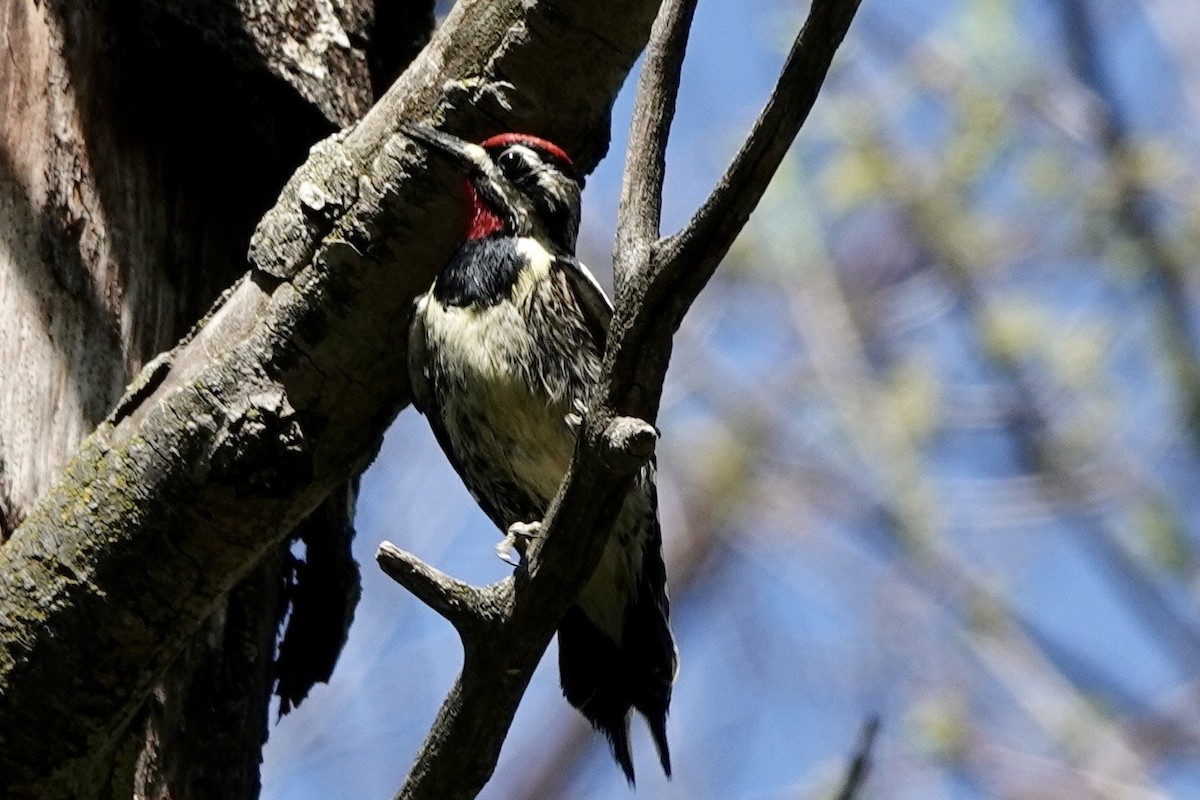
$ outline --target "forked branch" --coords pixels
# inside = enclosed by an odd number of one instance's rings
[[[464,668],[441,711],[398,798],[474,797],[490,777],[516,707],[558,623],[595,569],[631,475],[652,456],[656,433],[653,427],[675,329],[747,220],[811,108],[837,48],[859,4],[859,0],[816,0],[786,63],[778,83],[751,134],[720,183],[682,232],[662,240],[659,232],[666,145],[676,101],[685,49],[696,0],[665,0],[654,25],[636,99],[614,255],[618,297],[596,403],[584,419],[572,463],[537,537],[527,549],[527,562],[510,579],[480,590],[464,585],[385,543],[379,555],[386,571],[459,628],[466,653]]]
[[[862,788],[866,781],[870,768],[870,756],[881,723],[876,715],[867,719],[862,729],[840,790],[836,796],[837,800],[855,800],[860,794]]]
[[[860,0],[814,0],[809,16],[786,58],[779,80],[741,149],[710,195],[682,231],[658,243],[659,254],[653,266],[652,281],[663,284],[661,291],[670,291],[690,303],[710,277],[746,223],[814,105],[833,58],[857,10]]]
[[[683,230],[666,238],[658,238],[665,152],[687,34],[670,34],[659,28],[688,25],[696,0],[667,0],[655,26],[638,89],[627,153],[625,180],[614,255],[614,273],[617,278],[617,306],[613,340],[607,355],[606,374],[611,380],[604,395],[612,407],[654,422],[672,337],[686,313],[738,236],[811,110],[837,50],[857,10],[860,0],[816,0],[788,55],[776,85],[748,137],[720,181]]]

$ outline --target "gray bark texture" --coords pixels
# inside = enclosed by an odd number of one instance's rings
[[[562,143],[587,170],[605,153],[611,101],[647,37],[656,4],[648,0],[460,1],[424,53],[361,121],[315,146],[250,240],[250,271],[241,276],[250,224],[306,139],[355,118],[397,65],[397,55],[356,54],[368,28],[358,4],[227,2],[201,5],[169,0],[136,3],[11,1],[0,12],[8,63],[0,69],[6,115],[0,122],[0,210],[10,221],[0,229],[0,363],[16,368],[0,386],[0,473],[9,541],[0,550],[0,777],[6,798],[63,798],[125,793],[127,768],[147,795],[251,796],[258,786],[205,786],[169,776],[178,719],[205,713],[225,722],[263,718],[267,662],[286,565],[280,544],[334,494],[321,527],[345,530],[353,493],[345,487],[371,460],[381,434],[407,400],[403,345],[410,305],[457,243],[462,221],[451,178],[426,163],[397,132],[400,121],[430,119],[472,139],[504,129],[530,130]],[[232,285],[175,348],[150,362],[117,401],[120,387],[227,283]],[[320,670],[300,658],[277,675],[293,703]],[[245,684],[229,696],[246,704],[212,707],[206,689],[235,679]],[[250,642],[251,665],[208,661],[203,652],[232,652]],[[298,16],[284,27],[308,32],[281,47],[277,5]],[[280,656],[327,646],[285,636]],[[179,686],[163,679],[174,662],[186,676]],[[149,747],[132,733],[148,722]],[[344,632],[344,613],[324,623]],[[185,59],[191,71],[163,67]],[[347,575],[323,578],[343,588]],[[245,113],[228,113],[240,97]]]
[[[222,290],[245,271],[245,243],[281,185],[312,143],[367,111],[374,87],[390,82],[426,41],[432,28],[432,0],[374,10],[372,0],[347,3],[185,2],[40,2],[15,0],[0,5],[0,229],[0,485],[0,544],[21,522],[81,442],[119,398],[123,387],[152,356],[177,342]],[[243,798],[258,794],[258,767],[273,684],[286,708],[303,698],[314,681],[328,679],[357,597],[357,571],[349,551],[354,482],[335,493],[289,535],[321,559],[296,563],[282,543],[269,551],[245,580],[219,601],[136,712],[88,791],[128,797]],[[292,612],[279,658],[274,658],[279,624],[289,606]],[[0,767],[0,796],[10,797],[11,770]],[[0,749],[9,738],[0,726]]]

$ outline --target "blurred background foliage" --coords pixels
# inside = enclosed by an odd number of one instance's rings
[[[814,112],[759,210],[678,336],[661,418],[660,491],[682,665],[670,725],[677,774],[670,784],[658,776],[645,730],[635,731],[640,797],[824,798],[836,791],[865,718],[882,719],[866,798],[1200,798],[1200,628],[1197,548],[1200,542],[1200,12],[1194,0],[866,0]],[[335,679],[275,727],[264,764],[266,798],[387,797],[396,789],[460,664],[460,649],[452,629],[368,565],[378,541],[388,537],[462,578],[489,582],[505,574],[491,547],[497,534],[462,489],[419,416],[405,411],[364,483],[357,532],[366,592]],[[709,189],[753,120],[806,8],[783,0],[705,0],[697,14],[669,161],[665,227],[679,226]],[[526,697],[485,798],[609,798],[628,794],[602,743],[560,697],[552,651]],[[581,255],[607,282],[630,89],[616,107],[612,155],[589,181]]]

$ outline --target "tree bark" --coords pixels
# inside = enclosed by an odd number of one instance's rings
[[[409,303],[447,256],[457,237],[461,214],[450,192],[429,180],[423,163],[394,136],[399,120],[436,116],[470,137],[504,128],[532,130],[564,143],[589,169],[605,150],[610,102],[646,37],[655,3],[461,2],[424,56],[360,124],[316,148],[259,227],[251,249],[252,269],[172,353],[147,368],[35,506],[30,503],[51,479],[6,471],[6,508],[30,511],[0,555],[0,769],[11,797],[88,797],[102,792],[126,731],[165,670],[222,605],[229,591],[330,493],[368,463],[379,436],[406,399],[402,345]],[[75,139],[48,115],[5,137],[5,202],[25,200],[24,233],[5,248],[23,255],[5,283],[39,299],[48,318],[59,300],[46,287],[75,279],[83,314],[103,322],[4,346],[25,355],[40,345],[45,361],[59,360],[54,409],[70,401],[85,409],[71,428],[61,420],[36,432],[64,436],[54,451],[60,462],[87,426],[111,404],[117,386],[242,264],[235,211],[254,206],[261,171],[282,158],[278,150],[250,146],[263,132],[250,125],[209,128],[204,101],[225,99],[202,79],[182,94],[153,68],[140,73],[163,108],[140,109],[153,133],[128,131],[130,114],[81,113],[106,87],[122,109],[136,109],[128,81],[77,90],[104,77],[81,67],[80,53],[122,41],[104,33],[130,20],[97,2],[58,7],[19,0],[4,9],[9,54],[21,36],[47,44],[41,68],[55,97],[39,97],[43,82],[14,76],[4,88],[31,108],[53,104],[97,127]],[[71,233],[69,251],[100,256],[101,272],[63,270],[58,259],[41,259],[28,233],[50,223]],[[90,383],[103,388],[86,408],[71,380],[88,349],[104,348],[103,363],[117,363]],[[78,170],[45,196],[36,171],[53,157]],[[259,123],[277,135],[300,128],[311,111]],[[153,294],[141,269],[163,271],[175,293]],[[40,152],[28,152],[31,130],[56,132]],[[170,14],[170,3],[145,4],[185,31],[189,21]],[[267,70],[261,85],[280,90],[280,71]],[[135,203],[128,216],[109,212],[123,202]],[[40,330],[29,315],[13,329]],[[156,128],[176,112],[185,124]],[[138,180],[169,190],[137,192]],[[128,284],[105,280],[128,270]],[[193,214],[209,223],[189,231]],[[6,443],[23,432],[0,429]]]
[[[0,33],[6,53],[0,65],[0,295],[0,409],[0,543],[16,528],[86,434],[118,399],[123,387],[151,356],[176,342],[218,294],[244,270],[244,244],[281,183],[313,142],[367,111],[374,86],[391,79],[428,37],[433,2],[407,4],[405,13],[375,20],[371,2],[282,4],[231,0],[201,4],[164,0],[136,3],[11,1],[0,8]],[[287,600],[306,591],[282,548],[277,550],[217,607],[142,708],[109,767],[110,794],[146,797],[256,797],[260,747],[266,733],[276,633]],[[321,643],[297,649],[288,664],[292,703],[329,672],[358,589],[346,585],[324,600],[331,617],[308,626],[312,614],[297,616],[291,639]],[[344,492],[306,527],[308,539],[343,543],[333,563],[347,571],[352,492]]]

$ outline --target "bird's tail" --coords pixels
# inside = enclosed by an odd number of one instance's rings
[[[635,779],[629,740],[629,723],[634,708],[647,720],[665,775],[671,776],[670,754],[666,734],[666,721],[677,664],[676,650],[669,624],[669,605],[661,546],[661,535],[656,514],[652,514],[652,528],[645,540],[635,595],[626,599],[622,640],[619,644],[595,624],[578,605],[571,606],[558,627],[560,679],[564,695],[596,728],[607,736],[614,756],[631,784]]]

